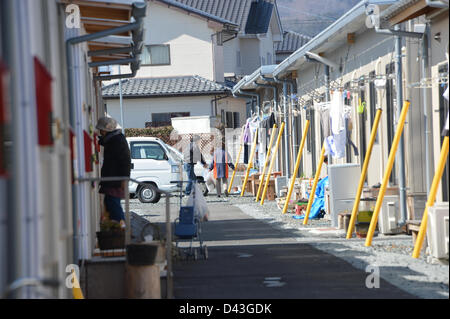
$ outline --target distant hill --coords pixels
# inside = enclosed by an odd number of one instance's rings
[[[290,30],[313,37],[340,17],[351,8],[357,4],[361,0],[277,0],[277,3],[281,18],[284,30]]]

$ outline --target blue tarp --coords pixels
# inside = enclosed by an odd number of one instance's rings
[[[329,181],[327,176],[318,182],[315,194],[314,201],[312,205],[311,210],[309,215],[309,219],[312,219],[319,218],[320,212],[320,211],[325,209],[325,189],[328,185]],[[304,215],[300,215],[302,216],[293,216],[293,218],[300,219],[304,219]],[[309,195],[308,193],[308,197],[309,199]]]

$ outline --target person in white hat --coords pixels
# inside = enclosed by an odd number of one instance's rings
[[[99,142],[104,148],[104,158],[101,170],[101,177],[130,177],[131,167],[131,159],[129,147],[125,137],[122,132],[118,127],[117,121],[109,117],[103,117],[98,120],[96,127],[100,132]],[[123,209],[120,202],[125,196],[125,189],[128,185],[128,181],[101,181],[99,193],[105,194],[104,202],[105,207],[109,214],[109,219],[121,223],[123,227],[125,219]]]

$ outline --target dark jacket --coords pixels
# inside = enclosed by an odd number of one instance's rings
[[[125,137],[120,130],[111,132],[104,136],[99,138],[99,142],[104,148],[104,159],[101,171],[101,177],[129,177],[131,170],[131,159],[129,147]],[[121,180],[112,182],[100,182],[101,187],[100,192],[102,192],[102,188],[106,187],[109,188],[120,188],[122,184]]]

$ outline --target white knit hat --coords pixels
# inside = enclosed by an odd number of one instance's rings
[[[108,132],[110,132],[114,131],[118,128],[118,124],[116,120],[112,118],[108,117],[101,117],[100,119],[99,117],[96,127],[96,129],[101,130]]]

